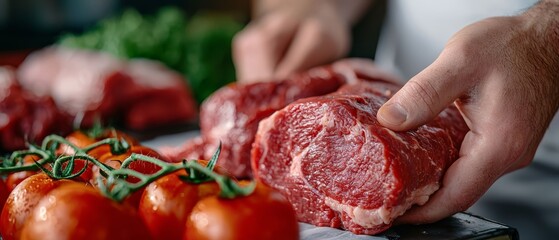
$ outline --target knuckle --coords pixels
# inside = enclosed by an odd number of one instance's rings
[[[238,34],[233,38],[232,43],[232,49],[235,54],[247,54],[264,49],[270,48],[269,40],[264,33],[259,31],[248,30]]]
[[[406,90],[408,94],[406,95],[411,97],[413,99],[409,99],[409,101],[417,105],[424,105],[432,116],[438,114],[434,107],[440,100],[440,96],[438,92],[432,84],[427,81],[423,81],[421,82],[413,79],[408,82]]]

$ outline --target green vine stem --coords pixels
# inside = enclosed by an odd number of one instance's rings
[[[27,171],[42,170],[50,176],[56,179],[62,179],[76,177],[69,174],[73,171],[74,161],[69,159],[72,157],[88,161],[86,165],[95,160],[87,155],[89,151],[103,145],[109,145],[111,153],[116,155],[125,153],[129,150],[131,146],[124,138],[120,139],[114,138],[107,138],[92,144],[84,148],[80,148],[59,135],[48,135],[43,141],[41,147],[31,145],[29,150],[14,151],[9,158],[3,159],[0,169],[0,174],[4,174],[21,171]],[[73,149],[76,155],[71,156],[62,156],[63,160],[59,161],[56,155],[56,149],[62,144],[63,144]],[[38,156],[40,159],[33,164],[25,165],[23,159],[29,155]],[[58,171],[62,168],[57,168],[56,162],[64,163],[65,162],[70,162],[63,171]],[[97,161],[94,165],[98,165],[101,169],[109,169],[109,167]],[[52,164],[52,172],[42,166],[46,164]],[[82,173],[87,169],[85,168],[80,171]]]
[[[5,174],[13,172],[24,171],[28,171],[37,170],[38,168],[36,164],[42,165],[53,161],[54,156],[45,151],[38,149],[29,149],[31,150],[14,151],[8,159],[2,159],[2,166],[0,169],[0,174]],[[24,157],[29,155],[41,157],[35,164],[28,165],[24,165],[23,161]]]
[[[220,151],[220,146],[212,158],[205,167],[196,162],[196,160],[185,161],[181,164],[173,164],[165,162],[159,159],[144,155],[134,153],[122,162],[121,168],[109,172],[106,182],[98,181],[99,189],[107,196],[119,202],[129,195],[133,192],[139,190],[163,176],[184,168],[189,173],[196,171],[204,175],[197,175],[206,179],[203,181],[197,180],[192,183],[198,184],[202,182],[214,181],[220,186],[220,197],[227,198],[234,198],[238,196],[246,196],[251,194],[255,190],[256,181],[246,186],[240,186],[231,178],[213,171],[216,162]],[[140,173],[131,169],[127,168],[133,161],[142,161],[151,163],[161,167],[156,173],[148,175]],[[128,176],[137,177],[140,181],[132,184],[124,179]]]
[[[1,159],[0,175],[18,171],[41,170],[53,179],[66,179],[78,177],[87,170],[89,164],[95,164],[99,169],[101,174],[98,178],[97,184],[101,192],[108,197],[120,202],[132,193],[139,190],[163,176],[182,169],[186,171],[189,175],[179,176],[183,181],[195,184],[199,184],[204,182],[215,181],[220,187],[220,197],[231,198],[250,195],[254,190],[256,185],[254,181],[245,186],[241,186],[231,178],[213,171],[221,150],[221,142],[216,151],[205,167],[199,164],[196,160],[184,161],[180,164],[166,162],[156,158],[140,154],[133,153],[123,161],[119,169],[114,169],[90,156],[88,152],[102,145],[109,145],[112,154],[122,154],[127,152],[131,146],[124,138],[107,138],[83,148],[78,147],[59,135],[49,135],[43,141],[41,147],[31,145],[29,150],[15,151],[8,159]],[[137,161],[141,161],[154,164],[160,168],[155,174],[144,174],[129,168],[131,163]],[[62,144],[74,149],[75,154],[56,157],[57,148]],[[83,160],[87,163],[81,170],[73,174],[76,160]],[[24,158],[29,155],[40,157],[34,164],[25,165]],[[135,183],[131,183],[125,179],[130,176],[140,180]],[[52,170],[46,169],[45,164],[50,164]]]

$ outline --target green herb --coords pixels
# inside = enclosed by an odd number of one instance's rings
[[[154,16],[144,16],[132,9],[127,9],[120,15],[101,21],[98,25],[82,34],[75,35],[71,34],[65,35],[59,40],[58,44],[65,47],[103,51],[124,59],[145,58],[159,61],[184,75],[193,91],[196,100],[200,103],[208,96],[220,87],[235,80],[235,72],[231,55],[231,42],[234,36],[243,26],[238,20],[226,14],[220,13],[199,13],[189,19],[180,9],[173,7],[161,8]]]

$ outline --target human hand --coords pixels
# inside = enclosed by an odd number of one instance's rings
[[[262,15],[250,24],[233,39],[233,57],[236,68],[238,82],[251,82],[284,78],[291,73],[329,62],[341,57],[348,52],[350,41],[350,25],[357,17],[367,1],[361,0],[348,1],[332,0],[308,0],[304,1],[298,0],[263,0],[263,4],[268,6],[257,9],[257,15]]]
[[[380,109],[377,116],[381,124],[394,130],[402,131],[414,128],[432,119],[446,107],[454,102],[462,114],[470,130],[465,137],[460,150],[459,158],[450,167],[442,180],[442,186],[425,205],[412,208],[396,221],[400,223],[427,223],[436,221],[468,208],[480,198],[497,179],[506,173],[524,167],[530,163],[547,127],[559,106],[559,21],[556,17],[559,13],[559,3],[548,1],[543,1],[522,15],[513,17],[490,18],[468,26],[454,35],[436,61],[413,78]]]

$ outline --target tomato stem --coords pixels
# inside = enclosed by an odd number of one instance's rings
[[[29,155],[33,156],[37,156],[41,158],[35,163],[42,165],[53,161],[54,156],[53,156],[47,152],[35,149],[30,150],[26,150],[18,151],[13,152],[9,158],[2,161],[2,167],[0,167],[0,174],[4,174],[13,172],[24,171],[37,170],[38,168],[35,164],[30,165],[24,165],[23,161],[24,157]]]
[[[87,170],[90,163],[98,166],[101,174],[97,182],[99,189],[106,196],[120,202],[133,192],[137,191],[163,176],[182,169],[189,174],[180,178],[191,184],[198,184],[214,180],[220,187],[220,197],[227,198],[250,195],[254,190],[257,183],[253,182],[246,186],[240,186],[231,178],[213,171],[221,151],[221,143],[205,167],[193,160],[185,160],[180,164],[166,162],[160,159],[141,154],[133,153],[123,161],[119,169],[114,169],[89,155],[88,152],[103,145],[109,145],[112,154],[122,154],[127,152],[131,146],[124,138],[106,138],[83,148],[78,147],[59,135],[49,135],[43,141],[41,147],[31,145],[29,150],[16,151],[7,159],[2,159],[2,167],[0,167],[0,174],[20,171],[40,169],[53,179],[66,179],[78,177]],[[143,174],[129,168],[134,161],[140,161],[153,164],[161,168],[153,174]],[[74,149],[74,154],[57,157],[56,152],[60,143]],[[85,166],[74,174],[75,160],[86,160]],[[39,160],[32,159],[35,164],[25,165],[24,157],[29,155],[38,156]],[[134,183],[127,181],[128,176],[140,179]],[[46,169],[45,164],[51,164],[52,170]],[[102,177],[106,178],[105,182]]]
[[[220,196],[224,198],[234,198],[238,196],[247,196],[253,192],[257,183],[253,182],[247,186],[240,186],[231,178],[213,171],[220,152],[221,143],[216,152],[205,167],[201,165],[194,160],[187,161],[183,161],[183,164],[170,164],[159,159],[144,155],[134,153],[124,160],[120,168],[109,172],[106,183],[98,180],[99,187],[106,196],[111,198],[116,201],[120,202],[131,193],[144,187],[163,176],[178,170],[185,169],[188,173],[197,172],[204,174],[205,182],[213,180],[218,184],[221,190]],[[158,172],[148,175],[143,174],[128,168],[130,164],[135,161],[142,161],[154,164],[162,168],[157,171]],[[125,178],[129,176],[135,177],[140,180],[135,183],[128,182]],[[203,182],[198,179],[195,184]]]

